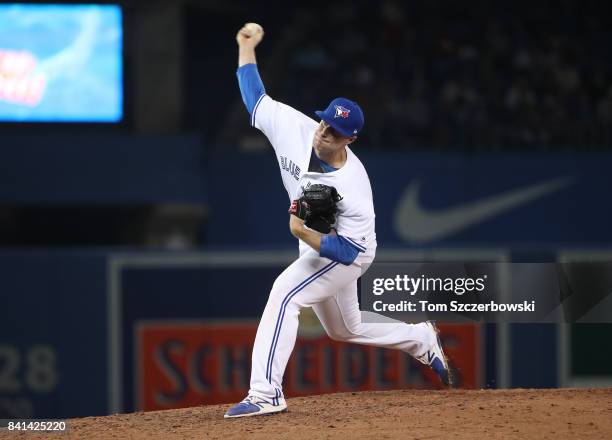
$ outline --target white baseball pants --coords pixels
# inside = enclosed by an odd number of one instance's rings
[[[321,257],[313,249],[309,249],[281,273],[274,283],[258,327],[252,355],[252,367],[249,395],[254,395],[276,404],[283,398],[282,387],[282,378],[296,339],[298,327],[298,317],[301,307],[312,307],[330,338],[337,340],[401,350],[415,357],[423,355],[434,342],[431,333],[424,324],[407,324],[399,321],[391,323],[362,323],[357,296],[357,280],[361,275],[362,265],[371,263],[374,259],[375,249],[360,254],[350,267]]]

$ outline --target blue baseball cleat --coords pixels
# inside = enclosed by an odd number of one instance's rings
[[[246,417],[286,412],[287,408],[286,402],[283,398],[278,399],[279,403],[275,405],[265,400],[255,396],[247,396],[243,401],[233,406],[225,413],[224,418],[233,418]]]
[[[423,355],[416,359],[422,363],[431,367],[438,376],[443,384],[451,389],[454,384],[451,370],[450,370],[448,361],[443,351],[439,336],[439,332],[434,321],[427,321],[426,324],[433,333],[435,337],[433,346]]]

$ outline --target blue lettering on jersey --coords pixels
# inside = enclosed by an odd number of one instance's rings
[[[301,171],[299,166],[298,166],[286,157],[284,156],[280,156],[281,168],[285,171],[286,171],[291,175],[297,180],[299,180]]]

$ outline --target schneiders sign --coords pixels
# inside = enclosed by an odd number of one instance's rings
[[[240,322],[229,320],[214,321],[180,320],[138,321],[135,334],[137,363],[133,373],[136,384],[136,410],[159,410],[217,403],[229,403],[241,398],[249,391],[249,377],[252,343],[257,330],[257,320]],[[300,334],[286,371],[285,386],[287,394],[295,396],[364,390],[379,390],[422,386],[424,381],[431,381],[430,386],[437,386],[437,381],[430,371],[399,351],[332,341],[318,325],[315,334]],[[448,325],[441,330],[456,342],[450,350],[463,387],[472,388],[479,386],[478,365],[480,361],[479,327],[475,325]]]
[[[374,263],[361,278],[361,301],[362,311],[373,312],[391,318],[412,322],[433,319],[445,322],[608,322],[612,321],[612,312],[603,314],[601,308],[612,307],[612,300],[608,306],[606,300],[612,290],[612,278],[607,276],[612,265],[580,263],[570,264],[542,263]],[[363,315],[364,322],[380,322],[375,315]],[[596,314],[591,313],[596,305],[598,310]]]

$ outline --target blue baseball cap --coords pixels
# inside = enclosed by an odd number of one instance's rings
[[[346,98],[339,97],[331,101],[331,102],[325,111],[315,111],[316,115],[327,123],[338,132],[345,136],[355,136],[362,130],[364,123],[364,116],[362,111],[358,104]]]

